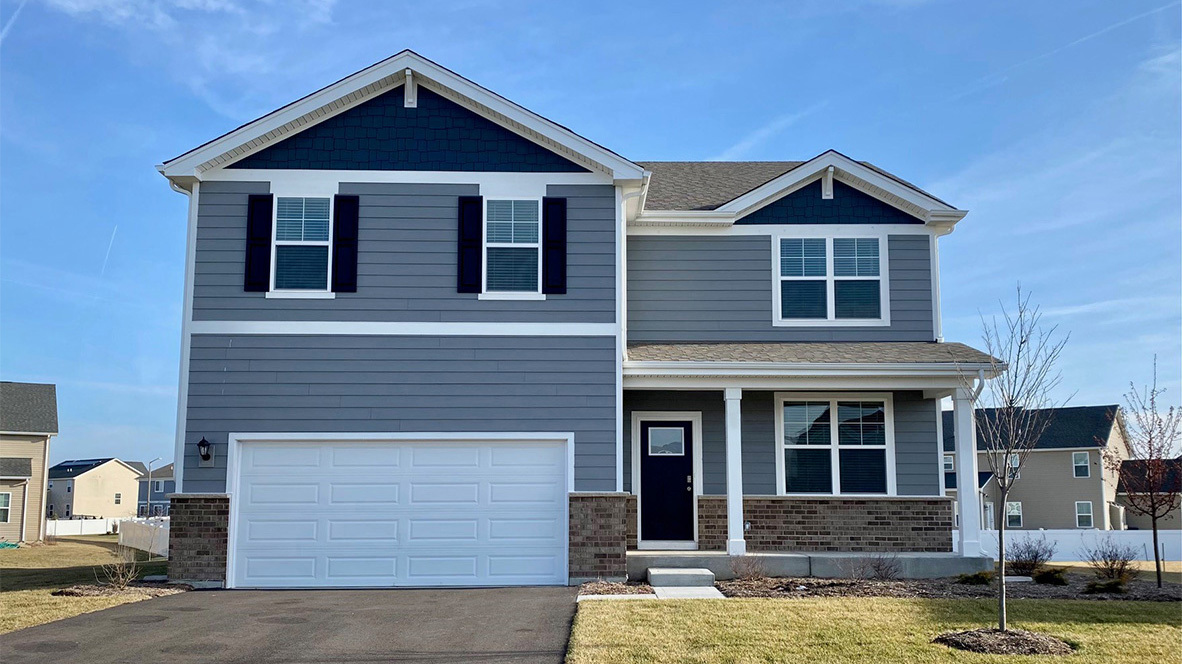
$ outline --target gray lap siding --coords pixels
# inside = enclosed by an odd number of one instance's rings
[[[772,272],[772,236],[715,236],[629,235],[627,248],[628,342],[895,341],[934,341],[930,235],[888,235],[889,282],[891,325],[879,327],[777,327],[772,325],[775,282]]]
[[[703,494],[721,495],[726,493],[725,464],[725,412],[722,391],[664,391],[626,390],[624,394],[624,473],[625,489],[631,492],[632,440],[631,422],[635,411],[700,411],[702,415],[702,439],[698,448],[702,454]],[[939,496],[942,475],[940,449],[936,433],[937,401],[923,398],[921,392],[900,392],[893,393],[895,436],[895,467],[898,496]],[[773,495],[777,494],[776,465],[780,460],[775,433],[774,393],[769,391],[744,391],[742,401],[742,444],[743,486],[745,495]]]
[[[477,184],[340,183],[339,193],[360,196],[357,293],[337,293],[335,299],[266,299],[264,293],[243,291],[247,202],[249,194],[270,193],[269,182],[211,182],[202,183],[199,197],[193,303],[193,320],[455,322],[562,322],[615,323],[615,190],[611,185],[549,185],[547,195],[567,198],[568,228],[568,291],[541,301],[480,301],[475,294],[456,293],[457,197],[481,194]]]
[[[615,491],[616,350],[614,337],[336,336],[193,335],[192,341],[186,426],[184,491],[214,493],[226,491],[226,442],[229,433],[382,432],[574,432],[576,491]],[[201,469],[194,444],[203,437],[215,444],[214,467]]]

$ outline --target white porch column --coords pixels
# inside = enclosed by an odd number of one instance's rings
[[[969,557],[981,556],[981,523],[982,515],[978,489],[978,464],[977,460],[975,423],[972,400],[968,391],[962,388],[957,390],[953,396],[954,414],[953,420],[957,485],[957,497],[960,518],[959,539],[959,549],[962,556]]]
[[[728,536],[727,549],[728,555],[745,555],[746,549],[744,537],[741,438],[741,406],[742,390],[738,388],[726,388],[724,394],[725,401],[726,445],[726,472]]]

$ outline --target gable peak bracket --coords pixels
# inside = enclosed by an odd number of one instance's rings
[[[833,167],[831,166],[825,169],[825,174],[821,176],[821,200],[833,200]]]
[[[413,69],[407,68],[405,72],[406,83],[404,93],[404,108],[417,108],[417,84],[414,78]]]

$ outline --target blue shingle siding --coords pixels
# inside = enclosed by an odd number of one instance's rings
[[[552,172],[588,172],[585,168],[518,135],[422,87],[418,91],[418,108],[404,108],[402,86],[330,118],[232,164],[226,168],[445,171]]]
[[[737,224],[915,224],[924,222],[913,216],[839,181],[833,181],[833,199],[822,199],[822,182],[818,180],[798,190],[737,220]]]

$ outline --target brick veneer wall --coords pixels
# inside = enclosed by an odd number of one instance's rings
[[[569,565],[568,574],[571,584],[588,580],[603,579],[623,580],[627,577],[626,554],[629,533],[628,518],[629,495],[621,493],[574,493],[569,495]]]
[[[952,502],[943,498],[812,498],[757,496],[744,498],[744,519],[752,525],[745,533],[748,551],[951,552]],[[724,496],[700,496],[698,500],[698,542],[700,550],[724,550],[727,536],[726,500]]]
[[[638,547],[638,516],[637,497],[633,494],[628,494],[626,498],[626,546],[628,550],[636,550]]]
[[[229,496],[220,494],[175,494],[171,497],[168,575],[172,581],[225,582],[226,573],[229,513]]]

